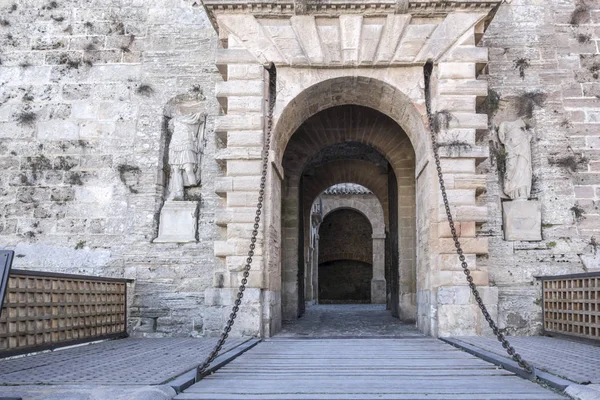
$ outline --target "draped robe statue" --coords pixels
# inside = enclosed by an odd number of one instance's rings
[[[197,100],[174,102],[171,108],[169,127],[172,134],[168,152],[168,162],[170,170],[170,176],[167,200],[184,200],[184,187],[195,186],[200,183],[200,166],[204,136],[206,116],[202,102]]]
[[[499,133],[499,139],[504,145],[507,153],[506,160],[506,168],[504,176],[504,193],[512,199],[528,199],[530,195],[532,183],[532,169],[531,154],[530,137],[527,131],[526,126],[522,119],[518,119],[514,121],[507,121],[500,124]]]

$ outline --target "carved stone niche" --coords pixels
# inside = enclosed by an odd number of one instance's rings
[[[514,121],[501,122],[498,133],[500,142],[504,144],[506,152],[506,159],[505,172],[503,178],[503,191],[512,200],[503,202],[503,215],[504,237],[507,241],[541,241],[541,205],[539,201],[529,199],[532,183],[532,162],[530,141],[531,139],[526,129],[526,125],[521,118]]]
[[[197,234],[199,205],[197,201],[185,201],[185,190],[200,186],[202,153],[205,141],[206,106],[202,94],[194,95],[187,94],[177,96],[168,102],[165,108],[165,115],[169,120],[168,128],[170,139],[166,152],[169,171],[169,178],[166,191],[166,200],[161,210],[158,237],[152,242],[159,243],[184,243],[197,241]]]

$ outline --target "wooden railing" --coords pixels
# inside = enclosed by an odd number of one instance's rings
[[[77,275],[73,275],[12,269],[8,278],[6,293],[0,316],[0,357],[32,352],[97,340],[127,336],[126,312],[127,286],[128,280]]]
[[[568,335],[588,339],[600,340],[600,272],[568,275],[537,277],[542,280],[543,300],[543,328],[545,332]]]

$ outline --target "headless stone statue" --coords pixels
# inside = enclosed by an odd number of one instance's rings
[[[179,243],[196,242],[199,201],[184,201],[184,188],[199,185],[201,176],[201,158],[203,150],[206,118],[205,107],[202,96],[185,94],[177,96],[168,102],[165,112],[165,116],[170,118],[168,129],[171,135],[168,151],[168,164],[170,171],[168,186],[167,198],[161,210],[158,237],[153,240],[154,243]]]
[[[506,170],[504,176],[504,193],[512,199],[527,199],[530,197],[532,182],[532,169],[531,154],[530,137],[526,130],[526,126],[522,119],[518,119],[514,121],[507,121],[500,124],[499,133],[499,140],[504,144],[507,153],[506,160]]]
[[[184,200],[184,187],[195,186],[200,183],[200,167],[206,118],[204,106],[202,100],[176,98],[170,106],[170,115],[171,119],[169,125],[172,134],[168,152],[168,162],[170,170],[170,176],[167,200]]]

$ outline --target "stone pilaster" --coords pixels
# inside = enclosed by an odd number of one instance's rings
[[[480,205],[476,198],[486,191],[486,176],[477,174],[477,165],[489,156],[488,147],[480,145],[476,138],[488,128],[487,115],[475,112],[478,100],[487,97],[487,81],[478,78],[487,61],[487,49],[477,46],[476,39],[481,26],[477,24],[459,39],[460,44],[449,51],[436,66],[434,110],[445,112],[450,125],[439,132],[438,140],[445,185],[455,224],[474,282],[478,285],[491,314],[497,315],[497,291],[489,287],[488,273],[477,268],[477,256],[488,254],[488,238],[477,236],[477,225],[487,221],[487,205]],[[437,236],[436,269],[432,271],[432,286],[437,292],[437,332],[432,332],[440,336],[482,334],[485,328],[480,311],[469,293],[468,283],[463,272],[450,231],[441,194],[438,190],[438,224],[433,234]]]
[[[222,203],[215,216],[215,223],[222,228],[223,234],[221,240],[215,241],[214,253],[221,261],[221,268],[216,269],[214,284],[215,288],[208,291],[206,297],[207,305],[216,307],[215,326],[210,326],[206,329],[219,329],[224,321],[222,315],[229,315],[218,307],[230,307],[243,277],[243,269],[247,258],[256,210],[262,166],[261,156],[264,138],[264,108],[266,88],[265,71],[264,67],[253,60],[236,41],[236,37],[230,37],[223,41],[228,47],[217,52],[217,64],[224,80],[216,85],[216,95],[225,114],[216,119],[215,132],[221,145],[215,157],[225,171],[225,176],[217,180],[214,191],[222,197]],[[262,332],[262,310],[264,279],[263,275],[264,259],[264,216],[259,231],[251,269],[240,313],[243,318],[234,324],[234,330],[242,334],[259,336]]]

